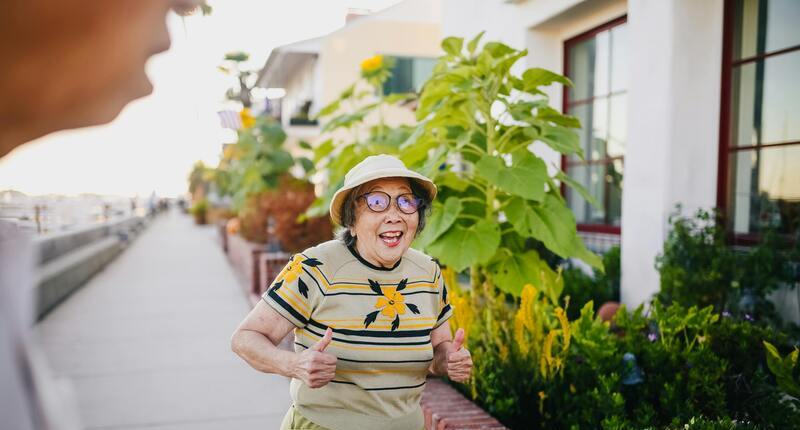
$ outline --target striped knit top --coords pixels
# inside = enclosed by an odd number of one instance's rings
[[[320,388],[312,389],[299,380],[293,379],[290,386],[291,397],[300,414],[319,425],[335,430],[368,429],[394,430],[421,429],[424,425],[420,402],[428,368],[433,358],[430,332],[446,321],[452,314],[440,268],[430,257],[410,248],[392,268],[375,267],[339,240],[331,240],[295,255],[276,278],[263,297],[266,302],[295,325],[295,349],[298,353],[319,341],[329,326],[333,331],[332,341],[324,352],[337,356],[336,375],[330,383]]]

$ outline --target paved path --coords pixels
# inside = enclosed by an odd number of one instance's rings
[[[194,226],[187,216],[172,212],[159,218],[115,261],[39,323],[36,329],[55,374],[72,380],[84,426],[88,429],[207,430],[276,429],[289,405],[288,380],[280,376],[262,374],[252,369],[230,351],[229,342],[233,330],[249,309],[245,296],[217,243],[212,228]]]

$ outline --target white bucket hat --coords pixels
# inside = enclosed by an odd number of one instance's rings
[[[404,177],[418,180],[419,184],[425,188],[428,193],[428,198],[432,201],[437,193],[437,188],[433,181],[421,174],[409,169],[396,157],[384,154],[367,157],[349,170],[345,177],[343,186],[334,195],[330,205],[330,216],[335,223],[341,225],[341,212],[342,206],[350,191],[360,185],[379,178]]]

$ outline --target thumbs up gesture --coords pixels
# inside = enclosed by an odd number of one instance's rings
[[[450,379],[457,382],[464,382],[469,379],[473,365],[471,355],[467,349],[463,347],[465,339],[465,334],[463,329],[459,328],[456,333],[447,355],[447,374]]]
[[[332,331],[329,327],[322,338],[308,349],[297,354],[294,369],[294,377],[301,380],[311,388],[318,388],[325,385],[334,378],[336,369],[337,357],[331,354],[324,352],[332,339]]]

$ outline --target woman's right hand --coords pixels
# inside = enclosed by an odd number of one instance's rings
[[[303,382],[311,388],[318,388],[324,386],[334,378],[336,369],[337,357],[333,355],[323,352],[331,341],[332,337],[332,330],[328,328],[323,338],[309,348],[299,353],[295,365],[295,377]]]

